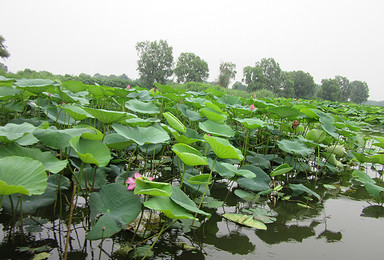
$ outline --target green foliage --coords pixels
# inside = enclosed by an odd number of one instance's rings
[[[152,89],[154,83],[157,82],[165,85],[167,79],[172,75],[173,57],[172,47],[168,45],[167,40],[160,40],[159,42],[155,41],[151,42],[147,41],[139,42],[136,44],[136,48],[139,58],[137,62],[138,66],[138,70],[140,75],[140,79],[143,81],[145,86]]]
[[[234,78],[235,78],[236,72],[236,65],[230,62],[222,62],[220,65],[219,69],[219,73],[218,84],[223,87],[226,88],[228,88],[230,80]]]
[[[9,57],[10,55],[10,54],[7,49],[7,46],[4,45],[5,38],[1,35],[0,36],[0,57],[4,59]]]
[[[178,59],[174,72],[177,78],[177,82],[181,83],[188,82],[202,82],[207,79],[209,75],[209,71],[208,64],[198,56],[192,53],[181,53]]]
[[[351,93],[351,101],[356,103],[359,104],[363,103],[367,101],[369,96],[369,90],[368,86],[366,82],[358,81],[357,80],[350,83]]]
[[[289,72],[290,75],[294,84],[293,85],[294,93],[294,97],[299,98],[307,98],[305,99],[313,98],[314,96],[315,87],[316,85],[313,78],[310,74],[300,70],[301,71],[295,71]]]
[[[321,82],[321,87],[320,91],[318,95],[319,98],[332,101],[340,101],[342,96],[342,94],[340,86],[338,80],[334,79],[323,79]]]

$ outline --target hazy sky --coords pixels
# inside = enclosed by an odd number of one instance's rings
[[[1,0],[0,33],[6,40],[5,44],[12,56],[4,61],[12,73],[25,68],[49,71],[56,74],[75,74],[86,73],[92,75],[96,73],[120,75],[124,73],[133,79],[138,77],[136,43],[142,41],[167,40],[169,45],[173,47],[175,62],[181,52],[193,52],[208,63],[210,71],[209,81],[217,79],[219,63],[226,61],[236,63],[238,73],[235,80],[241,81],[243,68],[247,66],[254,66],[256,61],[271,57],[275,59],[284,71],[301,70],[311,73],[318,84],[324,78],[332,78],[337,75],[346,76],[350,81],[357,80],[366,81],[370,89],[370,100],[384,100],[384,14],[384,1],[380,0],[233,0],[196,0],[192,1],[174,0],[142,0],[138,1],[122,0]]]

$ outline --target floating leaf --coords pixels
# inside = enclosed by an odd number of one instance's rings
[[[90,201],[89,199],[92,223],[92,227],[91,231],[87,233],[86,238],[90,240],[95,240],[110,237],[121,230],[127,228],[128,224],[134,221],[141,211],[141,204],[139,196],[134,195],[132,191],[128,191],[124,185],[115,183],[102,186],[100,192],[94,192],[90,194]]]
[[[263,223],[259,221],[254,219],[253,216],[233,213],[225,213],[227,214],[223,214],[223,217],[234,222],[239,224],[242,225],[258,229],[263,230],[267,230],[267,226]]]

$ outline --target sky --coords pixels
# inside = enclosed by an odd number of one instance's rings
[[[284,71],[302,70],[311,74],[319,85],[322,79],[333,78],[338,74],[351,80],[366,81],[370,89],[370,100],[384,100],[384,29],[384,1],[380,0],[233,0],[196,0],[192,1],[176,0],[45,0],[1,0],[0,33],[6,40],[5,44],[11,56],[3,62],[8,66],[9,71],[14,72],[27,68],[39,71],[44,70],[57,74],[113,74],[118,75],[125,74],[132,79],[138,79],[136,43],[142,41],[166,40],[173,49],[174,61],[183,52],[192,52],[199,56],[209,64],[209,81],[217,80],[220,62],[231,62],[236,64],[237,75],[235,81],[242,81],[243,67],[252,66],[263,58],[274,58]]]

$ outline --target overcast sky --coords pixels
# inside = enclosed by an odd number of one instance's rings
[[[366,81],[370,89],[370,100],[384,100],[384,13],[384,1],[380,0],[233,0],[195,0],[191,1],[175,0],[142,0],[138,1],[122,0],[1,0],[0,33],[6,40],[5,44],[12,56],[4,61],[12,73],[25,68],[49,71],[56,74],[114,74],[119,75],[124,73],[133,79],[138,78],[136,43],[142,41],[167,40],[169,45],[173,47],[175,62],[181,52],[193,52],[208,63],[210,72],[209,80],[214,81],[218,76],[218,70],[220,62],[234,62],[238,69],[236,80],[241,81],[244,66],[252,66],[263,58],[273,57],[284,71],[302,70],[311,74],[318,84],[325,78],[333,78],[337,75],[346,76],[350,81],[357,80]]]

